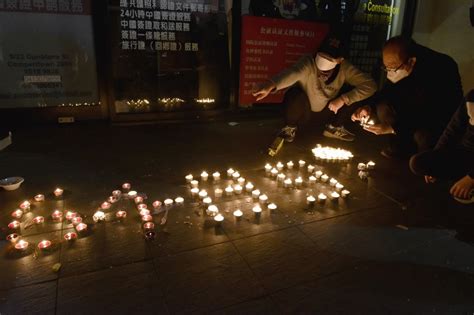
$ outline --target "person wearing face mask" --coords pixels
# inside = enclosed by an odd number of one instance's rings
[[[325,122],[324,136],[346,141],[354,141],[354,136],[342,124],[349,119],[352,112],[348,107],[373,95],[377,88],[373,79],[367,74],[359,70],[343,57],[343,43],[336,34],[329,34],[323,41],[316,55],[306,55],[300,58],[297,63],[276,75],[272,79],[262,83],[254,89],[253,96],[259,101],[271,93],[287,88],[284,99],[286,124],[277,135],[287,142],[293,142],[298,127],[312,119],[312,113],[322,112],[324,117],[320,120]],[[350,90],[344,93],[340,93],[344,85],[350,86]]]
[[[356,110],[352,116],[353,121],[366,121],[369,117],[376,116],[377,123],[373,125],[364,124],[364,129],[377,135],[390,134],[390,145],[380,153],[387,158],[408,156],[415,151],[421,152],[432,148],[443,131],[450,118],[464,97],[457,64],[451,57],[418,44],[411,39],[401,36],[390,38],[385,44],[382,52],[384,65],[382,69],[386,72],[387,82],[379,93],[374,96],[373,102],[375,106],[365,106]]]

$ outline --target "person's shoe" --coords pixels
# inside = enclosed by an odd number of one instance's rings
[[[459,198],[457,197],[453,197],[455,200],[461,203],[465,204],[469,204],[474,203],[474,191],[473,189],[470,193],[470,198],[466,199]]]
[[[337,139],[344,141],[354,141],[355,137],[354,135],[342,126],[338,127],[332,126],[331,124],[327,124],[325,129],[323,133],[323,136]]]
[[[293,142],[296,134],[297,127],[292,127],[287,125],[281,129],[277,136],[282,138],[287,142]]]

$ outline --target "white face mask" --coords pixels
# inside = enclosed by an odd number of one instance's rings
[[[327,59],[317,54],[316,59],[316,64],[317,68],[321,71],[328,71],[333,69],[337,66],[337,62],[334,62]]]
[[[387,72],[387,79],[391,81],[392,83],[396,83],[410,75],[410,73],[404,69],[400,69],[396,71],[391,71]]]

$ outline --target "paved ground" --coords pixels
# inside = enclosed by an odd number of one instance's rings
[[[447,183],[428,186],[408,172],[406,161],[386,161],[378,153],[384,142],[383,138],[360,133],[354,143],[340,143],[323,138],[314,130],[305,130],[274,159],[266,156],[266,147],[279,124],[276,120],[240,122],[236,127],[225,123],[158,125],[113,127],[100,123],[64,126],[29,127],[15,132],[13,145],[0,153],[0,177],[19,175],[26,179],[20,189],[10,192],[0,191],[0,279],[0,313],[102,313],[215,313],[420,314],[429,313],[472,314],[474,310],[474,210],[472,206],[458,205],[447,194]],[[190,195],[184,176],[189,173],[199,175],[202,170],[224,172],[230,167],[236,169],[279,206],[273,213],[265,209],[258,219],[252,214],[253,199],[246,194],[214,200],[226,219],[219,228],[205,216],[201,207]],[[328,185],[319,183],[314,186],[291,190],[280,187],[263,173],[263,164],[303,159],[337,179],[353,193],[349,199],[308,208],[305,202],[307,194],[328,190]],[[155,241],[145,241],[139,216],[132,202],[123,201],[113,206],[105,223],[94,223],[91,216],[104,200],[126,180],[145,197],[150,209],[152,200],[184,196],[185,204],[170,208],[167,224],[157,227]],[[9,233],[10,214],[25,199],[31,200],[38,192],[47,195],[44,203],[33,202],[32,210],[23,217],[20,233],[31,245],[25,252],[17,252],[5,238]],[[63,235],[74,229],[66,222],[54,223],[49,216],[54,209],[79,211],[90,229],[74,243],[63,242]],[[350,163],[341,165],[315,163],[310,150],[317,143],[350,149],[356,155]],[[357,177],[357,163],[371,159],[378,165],[366,182]],[[43,239],[53,240],[53,247],[46,252],[34,248]],[[225,188],[229,181],[224,179],[218,184],[209,181],[201,186],[211,191],[217,187]],[[129,216],[123,221],[117,221],[113,215],[118,207],[126,209]],[[41,226],[27,226],[35,215],[43,215],[47,221]],[[66,190],[63,199],[54,199],[51,191],[59,185]],[[233,219],[232,211],[241,208],[245,216],[240,222]],[[289,174],[295,176],[300,172],[296,166]],[[162,213],[153,219],[159,225]]]

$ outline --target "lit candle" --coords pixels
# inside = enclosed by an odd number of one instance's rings
[[[337,191],[341,191],[344,187],[345,186],[339,183],[336,183],[335,187]]]
[[[235,194],[241,194],[242,192],[242,186],[238,184],[234,186],[234,190]]]
[[[270,174],[272,167],[271,165],[267,163],[264,168],[265,168],[265,171],[267,175]]]
[[[247,192],[251,192],[254,188],[254,185],[250,182],[248,182],[245,186],[245,188]]]
[[[214,221],[215,221],[217,225],[219,225],[224,221],[224,217],[223,215],[219,213],[219,215],[218,213],[215,217],[214,215]]]
[[[104,221],[106,216],[104,212],[99,210],[98,211],[97,210],[93,216],[93,220],[96,222]]]
[[[122,219],[126,218],[127,214],[127,212],[123,210],[120,210],[116,212],[116,216],[118,219]]]
[[[307,200],[307,204],[310,206],[314,206],[315,202],[316,202],[316,198],[313,196],[311,195],[306,198]]]
[[[15,245],[15,249],[20,250],[22,251],[27,249],[29,245],[29,243],[23,240],[19,240]]]
[[[106,210],[110,209],[111,205],[109,202],[103,202],[101,205],[101,209]]]
[[[337,179],[331,178],[329,182],[331,187],[332,185],[333,187],[339,182],[336,180]]]
[[[11,213],[11,216],[16,219],[20,219],[22,217],[23,213],[23,211],[19,209],[16,210]]]
[[[327,196],[325,194],[321,193],[318,195],[318,200],[320,203],[324,203],[327,199]]]
[[[178,205],[182,205],[184,202],[184,198],[182,197],[176,197],[175,199],[175,203]]]
[[[358,170],[362,171],[365,170],[366,170],[367,166],[365,163],[358,163],[358,167],[357,165]]]
[[[200,189],[196,187],[194,188],[193,188],[189,191],[191,191],[191,195],[195,197],[198,196],[199,190]]]
[[[81,223],[82,223],[82,217],[78,216],[75,217],[71,219],[71,223],[75,226],[76,226]]]
[[[156,225],[152,222],[147,222],[143,224],[143,228],[146,230],[153,230],[155,226]]]
[[[137,191],[132,191],[134,190],[128,192],[128,197],[132,199],[136,197],[137,197]]]
[[[339,193],[338,193],[334,191],[330,194],[331,201],[332,200],[336,200],[340,197]]]
[[[118,200],[118,198],[114,196],[109,196],[107,200],[108,202],[112,204],[117,202]]]
[[[226,187],[225,190],[227,196],[229,196],[233,195],[234,190],[230,185]]]
[[[63,215],[64,214],[60,211],[58,210],[54,210],[56,211],[53,211],[52,216],[51,214],[53,221],[60,221],[62,219]]]
[[[77,212],[74,212],[69,210],[69,211],[66,212],[66,216],[65,216],[68,221],[69,221],[76,217],[77,216]]]
[[[36,224],[40,224],[44,223],[44,217],[42,216],[35,216],[37,217],[33,218],[33,223]]]
[[[255,215],[260,215],[262,211],[262,208],[258,205],[257,205],[253,207],[252,210],[253,211]]]
[[[232,176],[235,171],[231,168],[230,167],[227,171],[227,175],[229,178],[232,177]]]
[[[219,211],[218,207],[214,205],[210,205],[207,209],[206,211],[207,215],[211,216],[212,217],[213,217],[217,215]]]
[[[83,223],[80,223],[75,226],[76,230],[80,233],[87,230],[87,224]]]
[[[149,215],[145,215],[141,216],[142,221],[147,222],[152,221],[152,216],[148,214]]]
[[[284,167],[284,165],[280,162],[278,162],[276,166],[278,171],[281,171]]]
[[[222,189],[218,188],[216,188],[214,192],[214,196],[217,198],[222,197],[223,191]]]
[[[281,173],[279,175],[278,173],[277,179],[279,182],[283,182],[286,177],[285,174]]]
[[[256,189],[252,191],[252,196],[255,200],[256,199],[260,196],[260,190]]]
[[[45,196],[42,194],[38,194],[34,197],[35,201],[40,202],[44,201],[45,200]]]
[[[206,190],[201,190],[199,193],[199,198],[202,199],[208,196],[208,194]]]
[[[301,188],[303,184],[303,179],[301,177],[297,177],[295,180],[295,184],[297,188]]]
[[[367,179],[368,177],[368,173],[365,171],[359,171],[358,176],[363,180]]]
[[[271,176],[274,177],[276,177],[278,174],[278,170],[276,168],[272,168],[271,172]]]
[[[309,165],[307,166],[307,170],[309,173],[313,173],[314,169],[315,171],[315,166],[311,165]]]
[[[317,147],[313,149],[312,150],[313,153],[317,160],[323,160],[333,162],[347,161],[350,160],[353,156],[351,152],[349,151],[338,148],[324,147],[320,146],[322,145],[317,145]]]
[[[192,180],[190,183],[192,188],[198,188],[199,182],[196,180]]]
[[[287,164],[287,168],[290,169],[292,169],[294,165],[293,161],[289,161]]]
[[[272,211],[276,210],[277,209],[277,205],[273,203],[271,203],[268,205],[268,209]]]
[[[209,207],[211,205],[212,201],[213,200],[209,197],[205,197],[207,198],[204,198],[202,202],[203,202],[204,207],[207,209],[207,207]]]
[[[242,177],[239,177],[237,181],[239,185],[243,186],[245,183],[246,179]]]
[[[152,204],[153,208],[155,209],[159,209],[162,205],[161,201],[157,200],[155,200]]]
[[[260,203],[265,204],[268,202],[268,196],[265,194],[261,194],[259,197],[259,199]]]
[[[19,206],[21,210],[26,211],[28,211],[30,209],[30,205],[31,205],[29,201],[23,201]]]
[[[56,188],[54,191],[54,195],[57,197],[59,197],[63,195],[63,189],[59,188]]]
[[[236,171],[236,172],[233,173],[232,176],[233,179],[236,180],[240,177],[240,173]]]
[[[287,188],[291,188],[293,184],[292,180],[289,178],[288,178],[284,180],[284,187]]]
[[[233,213],[234,217],[238,220],[240,220],[243,215],[243,212],[239,209],[235,210]]]
[[[374,169],[375,167],[375,162],[371,161],[370,160],[367,164],[367,168],[370,170]]]
[[[6,240],[12,243],[16,243],[20,238],[20,237],[17,233],[14,233],[7,235]]]
[[[15,220],[13,221],[8,224],[8,228],[11,229],[18,229],[20,226],[20,222]]]
[[[146,204],[142,203],[140,204],[139,205],[138,203],[137,208],[139,211],[143,209],[147,209],[148,208]]]
[[[219,181],[220,179],[220,173],[216,171],[217,172],[215,172],[212,174],[214,181]]]
[[[150,210],[146,209],[141,209],[139,212],[140,216],[142,216],[142,217],[146,215],[150,215]]]
[[[344,198],[348,197],[350,195],[350,191],[345,189],[341,191],[341,196]]]
[[[200,176],[201,176],[201,180],[203,181],[207,181],[208,180],[208,176],[209,176],[207,172],[205,171],[203,171]]]
[[[67,241],[72,241],[76,239],[77,239],[77,233],[73,232],[69,232],[64,235],[64,239]]]
[[[47,240],[41,240],[43,241],[39,242],[37,247],[41,250],[45,250],[49,248],[51,245],[52,244],[51,241]]]
[[[112,195],[117,198],[119,198],[121,196],[122,192],[119,190],[114,190],[113,192],[112,190]]]
[[[186,182],[189,183],[193,180],[193,175],[191,174],[189,174],[185,176]]]
[[[299,162],[299,167],[302,168],[305,166],[306,162],[303,160],[299,160],[298,164]]]
[[[323,172],[318,170],[315,174],[317,179],[321,178],[321,177],[323,174]]]
[[[310,184],[315,184],[317,179],[316,178],[315,176],[310,176],[308,179]]]
[[[327,182],[327,181],[329,178],[329,176],[325,174],[324,173],[321,177],[321,181],[323,182]]]
[[[164,205],[167,206],[171,206],[173,203],[174,202],[173,199],[167,198],[169,199],[165,199],[164,201]],[[206,195],[207,197],[207,193],[206,191]]]
[[[135,204],[139,204],[143,202],[143,200],[144,200],[142,196],[138,196],[134,198],[134,200]]]
[[[125,191],[127,191],[131,189],[131,184],[129,183],[123,183],[122,185],[122,189]]]

